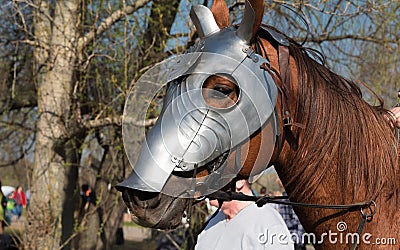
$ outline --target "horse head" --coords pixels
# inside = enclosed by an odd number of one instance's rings
[[[117,187],[123,194],[123,198],[133,215],[134,220],[142,225],[161,229],[174,228],[180,223],[182,214],[191,199],[211,193],[226,185],[237,175],[253,178],[262,172],[273,153],[277,131],[277,122],[274,111],[277,95],[277,89],[271,75],[261,68],[262,64],[269,61],[254,52],[251,43],[261,23],[264,8],[262,1],[247,2],[242,23],[236,27],[229,25],[229,13],[225,2],[216,0],[210,10],[203,6],[194,6],[191,11],[191,18],[196,27],[200,39],[189,51],[188,56],[194,57],[189,65],[185,64],[186,68],[176,70],[181,73],[170,79],[163,110],[156,124],[149,132],[131,176]],[[186,55],[177,62],[186,61]]]

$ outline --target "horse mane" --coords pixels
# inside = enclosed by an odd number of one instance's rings
[[[304,129],[295,126],[291,129],[299,139],[299,147],[297,151],[291,149],[283,158],[284,169],[291,178],[287,180],[287,187],[292,187],[291,196],[306,201],[316,191],[321,181],[333,178],[343,197],[342,202],[372,200],[383,194],[385,198],[394,200],[398,205],[399,182],[398,151],[393,129],[388,122],[388,110],[383,107],[383,101],[377,106],[370,105],[363,99],[360,87],[353,81],[347,79],[335,73],[322,63],[318,62],[309,55],[310,51],[285,35],[290,42],[289,51],[296,64],[298,75],[297,100],[293,116],[295,122],[305,125]],[[276,47],[276,42],[260,29],[257,38],[266,40]]]

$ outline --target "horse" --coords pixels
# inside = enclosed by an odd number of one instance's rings
[[[345,209],[319,208],[304,206],[293,207],[307,233],[316,237],[320,241],[313,242],[317,249],[349,249],[352,245],[349,238],[357,236],[359,249],[370,249],[372,244],[376,249],[400,249],[400,213],[399,207],[400,173],[398,143],[393,129],[395,122],[383,105],[373,106],[363,100],[360,88],[356,83],[335,73],[315,57],[312,52],[272,27],[261,24],[264,11],[264,0],[246,1],[244,20],[250,7],[255,15],[253,25],[250,29],[251,38],[249,44],[256,53],[268,59],[269,63],[262,68],[273,78],[278,90],[275,109],[280,134],[274,143],[272,157],[265,157],[263,153],[266,147],[271,147],[270,136],[264,135],[269,131],[261,126],[244,143],[246,150],[238,155],[238,148],[231,149],[229,156],[224,157],[228,167],[233,167],[239,155],[241,168],[237,176],[248,178],[254,167],[274,165],[277,172],[291,201],[295,203],[339,205],[348,204],[367,204],[356,209],[350,208]],[[144,226],[160,229],[170,229],[178,226],[186,208],[192,205],[193,198],[172,197],[162,192],[135,189],[121,185],[118,189],[132,214],[133,220]],[[225,77],[214,75],[208,78],[203,86],[202,93],[207,103],[222,107],[238,101],[240,91],[237,84]],[[229,26],[229,11],[225,2],[220,0],[215,0],[210,8],[216,23],[221,30]],[[223,95],[214,100],[212,95],[207,95],[207,91],[218,91]],[[200,167],[195,177],[207,176],[208,172]],[[222,157],[217,157],[214,161],[220,161]]]

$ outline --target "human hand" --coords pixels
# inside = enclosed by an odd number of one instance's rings
[[[398,128],[400,128],[400,107],[396,107],[394,108],[390,110],[392,111],[390,111],[392,114],[395,121],[395,126]]]

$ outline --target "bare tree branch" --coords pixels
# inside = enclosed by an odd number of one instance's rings
[[[371,42],[378,44],[382,44],[382,39],[376,38],[378,37],[366,36],[362,36],[355,34],[345,34],[341,35],[333,36],[327,34],[322,36],[314,37],[310,37],[307,41],[309,42],[318,43],[335,41],[349,39],[362,41]],[[388,40],[385,42],[392,43],[397,43],[396,39],[392,39],[394,40]]]
[[[79,51],[80,51],[97,36],[101,34],[107,30],[114,24],[124,17],[125,16],[131,14],[135,11],[141,8],[151,1],[147,0],[138,0],[140,1],[136,1],[133,5],[129,5],[122,9],[120,9],[114,12],[99,25],[96,30],[91,31],[88,33],[83,37],[79,39],[78,46]]]
[[[114,117],[108,117],[101,119],[92,120],[83,122],[83,124],[86,129],[90,129],[102,127],[111,125],[120,126],[122,125],[122,116],[116,116]],[[128,121],[133,125],[139,127],[149,127],[154,126],[158,118],[158,117],[154,118],[148,119],[144,121]]]
[[[34,47],[39,47],[43,49],[47,50],[50,48],[45,44],[39,42],[41,41],[35,41],[27,39],[23,39],[25,40],[12,41],[11,43],[16,44],[23,43],[21,44],[26,44],[30,45]]]

